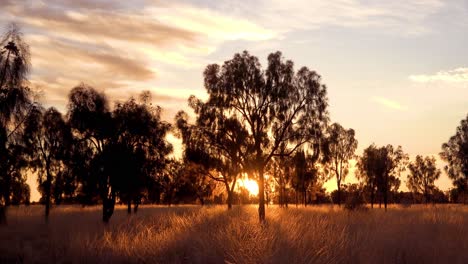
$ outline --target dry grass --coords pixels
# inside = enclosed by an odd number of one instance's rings
[[[53,208],[49,224],[45,224],[42,216],[43,208],[36,206],[9,209],[9,225],[0,227],[0,263],[18,262],[33,263],[226,263],[468,263],[468,207],[459,206],[415,207],[405,209],[394,207],[386,213],[379,209],[351,213],[337,208],[327,207],[290,208],[286,210],[270,206],[267,211],[267,222],[263,227],[258,224],[256,206],[236,207],[229,212],[223,207],[211,207],[183,206],[167,208],[154,206],[141,208],[137,215],[127,216],[125,208],[119,208],[107,226],[100,222],[100,208],[62,207]]]

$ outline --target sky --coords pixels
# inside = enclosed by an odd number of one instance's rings
[[[202,73],[207,64],[220,64],[246,49],[265,65],[268,54],[280,50],[285,58],[294,61],[296,68],[306,66],[318,72],[328,88],[330,119],[355,130],[359,143],[357,154],[372,143],[400,145],[412,158],[418,154],[438,156],[442,144],[452,136],[460,122],[468,113],[468,1],[464,0],[332,0],[328,1],[314,0],[285,1],[279,0],[227,1],[178,0],[172,1],[146,0],[127,1],[87,0],[62,0],[34,1],[0,0],[0,26],[15,22],[21,26],[32,54],[32,70],[29,77],[31,85],[40,92],[40,100],[47,106],[53,106],[65,113],[68,92],[82,82],[104,92],[114,101],[123,101],[145,90],[153,92],[153,102],[163,107],[163,117],[170,122],[179,109],[188,110],[187,99],[191,94],[206,99]],[[445,191],[452,186],[445,173],[436,183]],[[354,181],[351,170],[348,182]],[[333,182],[328,182],[327,188],[333,188]],[[442,168],[444,164],[439,160],[438,165]]]

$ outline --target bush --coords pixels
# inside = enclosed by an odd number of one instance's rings
[[[365,205],[365,200],[361,192],[353,192],[348,194],[345,203],[344,208],[348,210],[354,211],[355,210],[363,210],[367,209]]]

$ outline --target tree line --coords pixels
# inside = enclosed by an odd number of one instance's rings
[[[273,200],[285,207],[293,201],[306,205],[312,201],[327,200],[322,183],[332,178],[336,179],[337,189],[332,195],[332,200],[338,204],[350,197],[362,197],[373,206],[377,201],[386,208],[388,203],[400,200],[395,198],[401,183],[400,179],[403,172],[408,169],[407,188],[426,203],[439,193],[433,182],[441,175],[434,157],[417,156],[412,162],[401,147],[369,145],[359,157],[355,154],[358,144],[354,130],[331,122],[328,110],[327,89],[318,73],[305,67],[295,70],[293,61],[283,59],[281,52],[269,54],[266,68],[262,69],[258,58],[245,51],[220,65],[208,65],[203,74],[208,100],[202,100],[190,95],[188,103],[194,114],[194,120],[184,111],[178,112],[172,124],[161,119],[161,107],[151,104],[151,95],[148,91],[124,102],[117,102],[112,106],[105,94],[85,84],[81,84],[72,89],[68,96],[67,112],[63,114],[53,107],[46,108],[35,100],[27,80],[30,67],[29,48],[16,26],[11,26],[0,40],[0,214],[2,223],[6,221],[5,209],[12,204],[28,203],[31,190],[26,183],[26,175],[32,173],[38,174],[38,187],[45,205],[45,218],[48,219],[51,204],[70,202],[86,205],[102,204],[102,218],[105,223],[111,219],[116,202],[127,204],[129,213],[136,212],[142,202],[160,203],[199,202],[203,204],[218,189],[222,189],[229,210],[242,193],[236,186],[245,175],[258,181],[259,190],[258,199],[260,221],[265,220],[265,206]],[[456,130],[456,134],[443,144],[440,157],[447,162],[445,170],[454,183],[453,196],[466,203],[468,164],[468,115]],[[180,159],[171,158],[172,146],[166,139],[167,133],[173,133],[182,140],[183,154]],[[352,163],[356,161],[356,176],[361,184],[343,185]]]

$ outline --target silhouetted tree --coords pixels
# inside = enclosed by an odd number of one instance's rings
[[[349,171],[349,160],[353,159],[355,155],[354,154],[358,144],[358,142],[355,138],[355,133],[353,129],[349,129],[347,130],[337,123],[333,123],[327,130],[327,137],[325,145],[325,149],[326,157],[328,162],[326,163],[330,170],[334,175],[336,179],[337,185],[337,199],[338,205],[341,205],[340,193],[342,181],[344,181]]]
[[[292,157],[279,156],[275,156],[272,160],[268,169],[269,173],[272,177],[276,183],[276,190],[278,197],[278,203],[280,207],[288,207],[288,192],[292,181],[293,167]],[[286,146],[283,144],[280,149],[286,150]]]
[[[182,111],[177,114],[176,121],[184,146],[184,159],[186,163],[191,163],[192,172],[196,170],[198,175],[204,175],[213,180],[220,182],[224,185],[227,195],[227,201],[228,209],[232,209],[233,198],[233,194],[238,178],[244,169],[247,141],[246,142],[247,132],[237,119],[225,116],[221,108],[211,107],[192,96],[189,99],[189,103],[197,115],[196,125],[190,125],[188,122],[188,115]]]
[[[114,131],[114,125],[106,96],[102,93],[97,92],[94,88],[81,83],[80,85],[72,89],[69,95],[68,111],[67,115],[69,123],[73,130],[77,142],[82,145],[77,149],[86,153],[83,157],[90,158],[89,163],[89,168],[90,174],[79,174],[86,177],[79,179],[83,181],[82,185],[87,187],[89,191],[97,189],[102,200],[103,204],[103,221],[108,222],[113,213],[116,196],[116,190],[111,186],[110,175],[104,173],[104,150],[107,144],[111,141]],[[90,196],[82,200],[91,200]],[[86,194],[92,195],[92,192],[86,192]],[[97,187],[91,186],[96,183]]]
[[[302,150],[298,150],[295,154],[292,160],[293,164],[293,174],[292,185],[296,192],[296,206],[298,202],[297,196],[297,192],[301,193],[302,203],[305,207],[308,201],[307,199],[307,195],[309,188],[317,179],[318,171],[315,165],[316,158]]]
[[[6,207],[10,204],[12,193],[12,184],[22,182],[19,171],[19,166],[14,169],[15,173],[12,175],[12,166],[20,164],[14,161],[19,158],[18,153],[19,138],[21,138],[20,131],[23,127],[23,123],[31,107],[30,92],[29,88],[25,86],[26,77],[29,71],[30,61],[29,46],[23,41],[21,32],[16,25],[11,24],[6,31],[0,38],[0,187],[0,223],[6,223]]]
[[[424,157],[417,155],[414,161],[409,164],[408,167],[410,173],[408,176],[407,185],[408,189],[415,193],[422,192],[425,198],[425,202],[428,203],[435,187],[434,182],[436,180],[441,176],[441,172],[436,165],[436,161],[434,157]]]
[[[388,199],[388,195],[393,185],[399,186],[399,179],[400,173],[406,169],[406,164],[408,159],[408,155],[404,153],[400,145],[397,149],[394,149],[392,145],[383,146],[379,148],[373,144],[364,150],[363,156],[359,157],[357,165],[358,169],[358,173],[357,176],[365,182],[367,188],[371,194],[371,207],[373,207],[374,200],[376,191],[379,195],[379,197],[383,197],[385,209],[387,209]]]
[[[327,105],[326,88],[321,82],[320,76],[315,72],[303,67],[295,75],[292,61],[283,61],[282,54],[278,52],[268,55],[268,68],[263,72],[257,58],[245,51],[241,54],[235,54],[233,59],[226,61],[222,67],[216,64],[207,66],[204,72],[205,86],[209,95],[206,106],[212,108],[216,108],[226,117],[237,120],[247,134],[246,141],[249,145],[247,155],[249,167],[258,180],[259,188],[259,217],[262,222],[265,218],[264,175],[266,167],[273,157],[277,155],[291,155],[301,146],[315,143],[321,136],[323,129],[328,118],[326,110]],[[281,144],[286,144],[289,149],[284,154],[278,151]]]
[[[166,134],[170,130],[170,125],[161,120],[159,107],[154,107],[149,103],[149,99],[150,94],[146,93],[140,97],[146,100],[138,104],[133,98],[122,104],[118,104],[113,112],[114,127],[115,127],[113,139],[111,140],[110,149],[104,156],[107,161],[105,170],[110,174],[112,187],[118,191],[121,199],[127,202],[129,214],[131,211],[131,203],[134,202],[134,211],[136,211],[145,191],[147,183],[157,174],[163,170],[166,157],[172,150],[172,146],[165,140]]]
[[[466,203],[466,198],[468,191],[468,114],[467,116],[456,129],[456,134],[450,138],[448,142],[442,145],[442,151],[440,154],[441,158],[448,163],[445,167],[445,170],[450,178],[451,178],[455,186],[459,189],[459,193],[463,196],[463,202]]]
[[[25,136],[25,140],[29,155],[30,162],[30,166],[38,172],[38,179],[45,202],[45,219],[48,220],[52,194],[53,181],[57,180],[57,176],[64,170],[64,160],[68,159],[68,150],[72,137],[70,128],[61,115],[55,108],[50,108],[45,111],[39,108],[35,108],[26,121]]]

